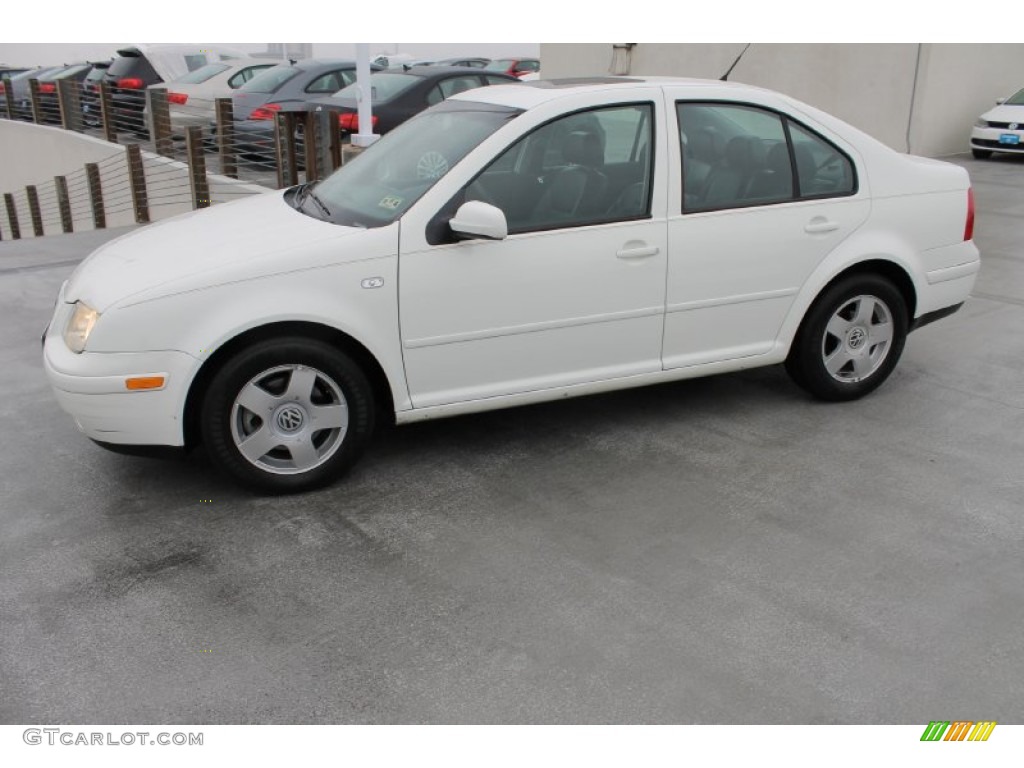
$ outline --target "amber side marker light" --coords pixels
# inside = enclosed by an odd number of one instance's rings
[[[136,377],[125,379],[126,389],[135,391],[140,390],[158,389],[163,387],[166,378],[162,376],[151,376],[147,377]]]

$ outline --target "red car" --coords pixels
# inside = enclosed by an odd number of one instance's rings
[[[484,67],[484,70],[502,72],[520,78],[527,74],[539,72],[540,68],[540,63],[539,59],[533,58],[506,58],[493,60]]]

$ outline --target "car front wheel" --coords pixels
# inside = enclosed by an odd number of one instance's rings
[[[331,482],[360,457],[372,433],[374,424],[374,393],[360,367],[340,351],[321,341],[294,337],[264,341],[242,350],[224,364],[213,377],[204,401],[201,430],[208,452],[217,466],[244,486],[271,493],[288,493],[308,490]]]
[[[990,158],[992,154],[992,150],[987,150],[972,148],[971,152],[974,158],[981,160]]]
[[[904,348],[908,326],[908,314],[905,301],[896,287],[888,279],[873,275],[851,275],[828,288],[810,308],[798,332],[786,362],[787,371],[797,384],[816,397],[830,401],[842,401],[860,398],[880,386],[895,367]]]

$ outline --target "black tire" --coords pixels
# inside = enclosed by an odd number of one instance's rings
[[[972,148],[971,152],[973,157],[980,160],[988,159],[992,156],[992,151],[988,150]]]
[[[887,278],[870,274],[854,274],[840,280],[825,290],[809,308],[797,333],[785,364],[788,373],[798,385],[817,398],[828,401],[847,401],[862,397],[880,386],[894,369],[903,351],[908,330],[908,311],[902,294]],[[865,321],[863,313],[871,315]]]
[[[201,413],[201,432],[209,454],[217,467],[245,487],[272,494],[301,492],[331,483],[360,458],[375,428],[375,403],[373,390],[360,367],[341,351],[321,341],[302,337],[283,337],[257,343],[238,352],[217,370],[205,395]],[[257,456],[249,459],[238,446],[243,443],[250,445],[248,452]],[[317,418],[330,428],[315,430]],[[256,442],[245,441],[258,437]]]

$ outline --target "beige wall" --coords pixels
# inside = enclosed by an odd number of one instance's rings
[[[910,44],[753,44],[733,71],[729,79],[781,91],[842,118],[901,152],[909,149],[915,153],[938,156],[967,151],[967,136],[974,119],[999,96],[1005,96],[1024,83],[1024,45]],[[629,74],[720,78],[743,48],[743,44],[655,44],[637,43],[630,56]],[[606,75],[612,72],[613,44],[582,44],[543,44],[541,50],[543,77]]]
[[[82,178],[84,163],[98,163],[105,200],[107,228],[113,228],[135,223],[127,187],[127,165],[123,146],[53,127],[0,119],[0,193],[14,193],[21,238],[34,237],[25,189],[26,185],[36,185],[46,235],[62,233],[53,182],[55,175],[67,175],[75,231],[93,229],[91,210]],[[189,192],[188,170],[184,163],[143,152],[146,178],[156,182],[150,212],[151,221],[159,220],[192,210],[188,202],[159,205],[156,197]],[[257,194],[271,190],[256,185],[240,183],[218,175],[209,175],[211,198],[215,203],[238,198],[238,193]],[[6,240],[12,235],[5,208],[0,203],[0,230]]]

